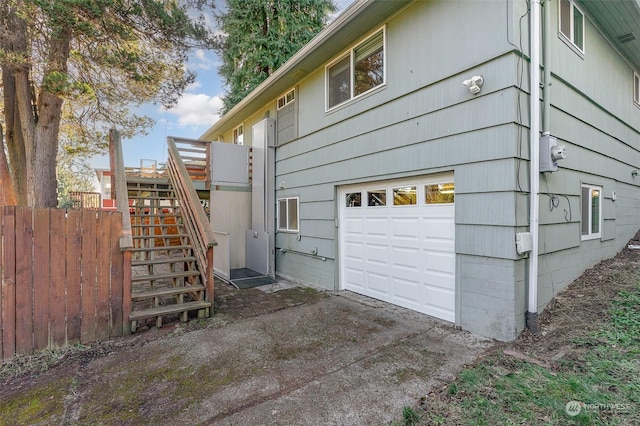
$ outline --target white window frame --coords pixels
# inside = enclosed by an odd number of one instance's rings
[[[634,75],[633,86],[633,101],[636,106],[640,108],[640,75],[636,72],[634,70],[633,77]]]
[[[386,26],[382,26],[369,34],[355,44],[347,51],[325,66],[325,112],[335,109],[363,96],[386,86],[387,71],[386,49],[387,45],[386,38]],[[354,95],[355,85],[355,51],[377,35],[382,32],[383,79],[382,83],[360,94]],[[347,57],[349,58],[350,90],[350,94],[349,98],[333,106],[329,106],[330,92],[329,82],[330,84],[329,73],[330,69],[335,65]]]
[[[278,110],[283,108],[296,100],[295,89],[291,89],[277,99],[277,108]]]
[[[581,188],[580,198],[581,214],[581,240],[589,240],[601,238],[603,221],[602,216],[602,210],[603,188],[602,186],[587,184],[582,183]],[[599,191],[598,204],[598,232],[593,232],[592,225],[592,210],[591,195],[594,190]],[[584,200],[583,199],[583,189],[588,189],[590,198],[588,204],[589,207],[587,212],[583,211]],[[589,225],[589,229],[587,233],[583,235],[583,226],[585,219]]]
[[[570,34],[565,34],[562,30],[562,4],[563,0],[558,0],[558,32],[562,39],[566,41],[572,48],[577,50],[581,55],[585,55],[586,37],[586,16],[583,10],[576,4],[575,0],[567,0],[570,4],[570,11],[569,22],[570,28],[569,30]],[[576,10],[582,15],[582,47],[578,46],[575,41],[574,15]]]
[[[244,123],[241,124],[233,129],[233,143],[239,145],[244,145]]]
[[[287,197],[285,198],[278,198],[277,203],[277,210],[276,214],[277,220],[277,230],[280,232],[287,232],[298,233],[300,229],[300,218],[299,197]],[[295,200],[296,222],[295,229],[289,226],[290,206],[291,208],[290,201]],[[283,225],[280,220],[281,216],[281,201],[286,205],[285,218]]]

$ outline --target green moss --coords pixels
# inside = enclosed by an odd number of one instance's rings
[[[72,380],[69,378],[64,378],[57,381],[53,381],[31,389],[22,392],[0,402],[0,425],[19,424],[34,424],[38,423],[47,424],[56,424],[61,423],[64,413],[64,403],[63,399],[67,392]]]

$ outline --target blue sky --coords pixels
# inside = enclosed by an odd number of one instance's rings
[[[125,165],[138,168],[141,160],[156,160],[159,164],[167,160],[166,136],[175,136],[195,139],[200,136],[219,119],[218,112],[222,105],[220,97],[223,93],[223,84],[217,73],[219,60],[213,51],[196,50],[191,54],[187,66],[197,73],[196,81],[185,92],[174,108],[170,110],[163,110],[159,105],[143,105],[135,110],[157,120],[155,125],[149,129],[149,135],[136,137],[131,139],[122,139]],[[95,168],[109,168],[109,161],[107,156],[98,156],[91,159],[91,165]],[[338,13],[344,10],[354,0],[334,0],[338,7]]]

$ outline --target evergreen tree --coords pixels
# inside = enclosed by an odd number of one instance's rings
[[[219,69],[219,73],[226,85],[226,92],[223,98],[223,112],[227,112],[290,58],[295,53],[315,36],[326,24],[331,14],[337,10],[332,0],[227,0],[226,12],[218,16],[219,26],[222,34],[218,36],[216,50],[221,58],[222,64]]]

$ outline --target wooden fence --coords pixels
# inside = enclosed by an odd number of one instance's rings
[[[90,210],[64,210],[7,206],[0,209],[0,278],[2,282],[0,289],[0,360],[46,348],[92,342],[126,334],[129,328],[127,306],[130,288],[126,278],[130,276],[130,265],[124,263],[131,259],[120,251],[119,241],[122,225],[122,213]]]

